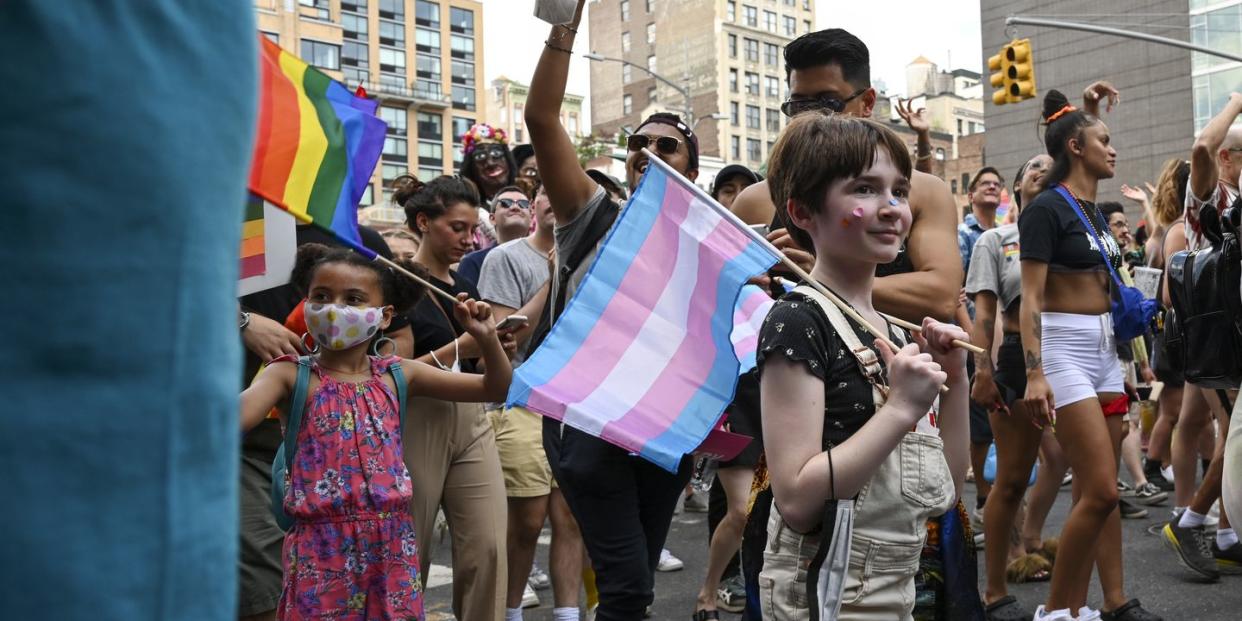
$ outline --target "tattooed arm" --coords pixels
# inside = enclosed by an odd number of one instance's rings
[[[981,291],[974,295],[976,318],[973,326],[971,343],[983,349],[982,353],[975,354],[975,374],[970,396],[972,401],[991,410],[1004,410],[1006,406],[993,379],[994,367],[992,353],[997,305],[997,295],[991,291]]]
[[[1048,263],[1022,259],[1021,267],[1022,297],[1020,311],[1020,323],[1027,381],[1027,386],[1024,400],[1034,422],[1041,426],[1047,422],[1055,423],[1055,413],[1053,409],[1053,394],[1044,376],[1042,365],[1042,325],[1041,314],[1043,310],[1045,297],[1044,292],[1047,276]]]

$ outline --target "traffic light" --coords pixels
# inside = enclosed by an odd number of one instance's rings
[[[1016,103],[1036,96],[1036,90],[1032,55],[1029,39],[1012,40],[1003,46],[998,54],[988,59],[991,85],[997,89],[993,94],[994,105],[1003,105],[1007,103]]]

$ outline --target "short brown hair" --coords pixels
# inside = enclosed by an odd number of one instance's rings
[[[790,222],[786,207],[790,199],[804,206],[812,213],[818,213],[822,207],[829,186],[838,179],[858,177],[873,165],[879,148],[886,150],[898,170],[908,179],[912,176],[912,161],[907,147],[893,131],[871,120],[812,111],[800,114],[791,121],[774,146],[768,164],[768,188],[780,219],[796,243],[805,250],[814,251],[809,233]]]

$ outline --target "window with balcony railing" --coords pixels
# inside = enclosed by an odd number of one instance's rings
[[[390,73],[404,75],[406,72],[406,55],[404,50],[398,50],[381,47],[379,50],[379,59],[380,71]]]
[[[443,101],[443,93],[442,82],[424,79],[418,79],[415,84],[415,96],[423,99]]]
[[[416,3],[416,16],[415,21],[416,25],[429,27],[438,29],[440,25],[440,5],[434,2],[430,2],[426,0],[418,0]]]
[[[474,39],[470,37],[453,34],[451,37],[451,56],[458,59],[470,61],[474,61]]]
[[[473,35],[475,31],[474,22],[475,19],[474,12],[468,9],[454,7],[450,7],[450,29],[454,33]]]
[[[419,78],[440,83],[442,79],[442,62],[440,58],[436,56],[432,56],[420,53],[416,57],[416,77]]]
[[[341,59],[341,64],[343,68],[352,68],[369,69],[369,50],[367,44],[349,41],[345,41],[342,46]]]
[[[342,67],[342,72],[347,85],[356,86],[368,83],[370,79],[368,70],[351,67]]]
[[[456,85],[452,85],[452,102],[454,107],[470,111],[476,110],[476,97],[475,88]]]
[[[423,112],[419,112],[417,116],[417,124],[418,136],[419,140],[440,141],[443,139],[443,120],[441,115]]]

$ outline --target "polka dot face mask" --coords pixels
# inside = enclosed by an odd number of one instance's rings
[[[308,331],[319,346],[334,350],[343,350],[351,348],[371,338],[377,331],[384,317],[383,310],[379,308],[363,307],[355,307],[337,304],[324,304],[307,302],[304,312]]]

